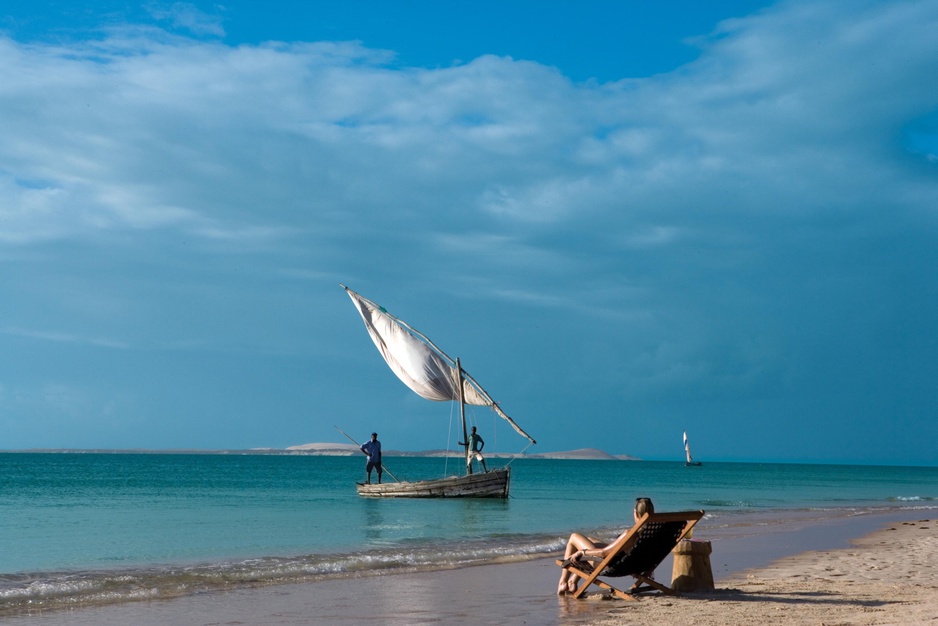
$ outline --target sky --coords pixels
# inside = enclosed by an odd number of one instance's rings
[[[455,447],[454,408],[418,398],[386,369],[340,282],[422,331],[455,358],[538,443],[527,453],[593,448],[650,459],[681,459],[684,429],[699,460],[938,465],[938,3],[909,1],[567,2],[167,2],[7,0],[0,16],[0,448],[243,449],[345,441],[336,426],[363,442],[376,429],[386,449],[417,450]],[[486,409],[469,413],[491,451],[519,453],[528,443]]]

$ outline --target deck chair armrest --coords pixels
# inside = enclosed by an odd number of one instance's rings
[[[595,563],[599,563],[603,561],[604,557],[596,556],[588,556],[584,555],[584,556],[578,559],[569,558],[564,560],[560,561],[562,567],[566,568],[567,567],[575,566],[579,564],[583,564],[584,562]]]

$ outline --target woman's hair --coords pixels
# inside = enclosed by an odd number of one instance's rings
[[[647,513],[654,513],[654,506],[650,498],[644,497],[636,498],[635,513],[636,517],[640,517]]]

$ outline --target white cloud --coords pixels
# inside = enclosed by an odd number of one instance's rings
[[[431,70],[401,70],[383,66],[384,56],[349,44],[248,46],[236,47],[178,39],[114,38],[101,43],[48,47],[3,41],[4,116],[14,123],[0,154],[0,171],[4,172],[5,240],[115,226],[213,231],[228,221],[234,233],[308,222],[292,194],[324,206],[355,200],[354,212],[380,203],[389,212],[405,197],[438,187],[462,201],[459,210],[488,211],[498,220],[560,224],[582,218],[620,221],[663,210],[675,216],[706,208],[747,212],[842,205],[884,195],[883,188],[909,184],[888,138],[936,106],[927,96],[934,73],[919,73],[936,55],[928,4],[872,5],[843,16],[839,5],[795,4],[725,25],[718,39],[705,43],[702,59],[674,74],[614,85],[574,85],[552,70],[530,63],[486,56],[459,67]],[[13,182],[24,180],[47,181],[42,192]],[[165,15],[189,15],[190,7],[177,3]]]
[[[208,14],[202,11],[192,4],[185,2],[175,2],[168,6],[155,3],[149,5],[148,10],[155,19],[169,22],[173,28],[186,30],[195,35],[208,35],[220,37],[225,35],[221,16]]]

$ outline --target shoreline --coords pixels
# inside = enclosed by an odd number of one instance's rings
[[[711,563],[717,590],[709,594],[644,598],[639,602],[597,599],[575,600],[554,595],[558,571],[551,557],[522,562],[492,563],[457,569],[358,577],[211,592],[166,600],[141,601],[50,612],[36,612],[3,619],[6,624],[29,620],[51,625],[190,624],[247,623],[251,624],[368,623],[405,624],[437,623],[494,624],[511,623],[554,624],[614,624],[633,611],[643,620],[666,624],[694,624],[756,623],[750,616],[761,613],[764,624],[796,616],[805,623],[883,624],[912,623],[938,614],[938,565],[917,579],[910,570],[897,574],[897,568],[918,567],[938,556],[938,525],[920,522],[935,517],[935,510],[891,509],[852,517],[849,511],[824,519],[805,519],[789,511],[783,519],[766,514],[767,522],[743,527],[704,526],[694,536],[712,543]],[[671,557],[656,570],[660,580],[671,580]],[[909,582],[897,585],[897,577]],[[922,595],[921,585],[930,591]]]

